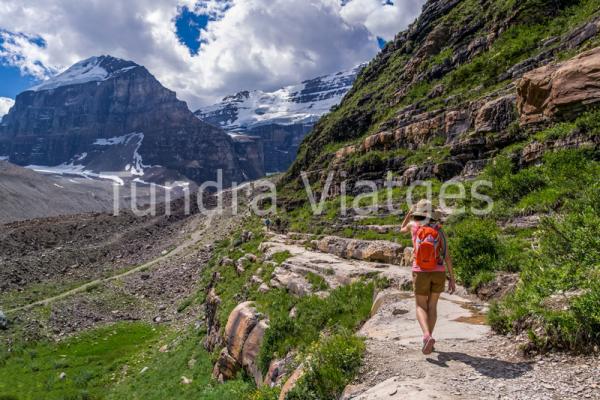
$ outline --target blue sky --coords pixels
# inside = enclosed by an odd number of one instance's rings
[[[19,68],[2,65],[0,68],[0,97],[6,97],[15,98],[17,94],[27,89],[35,84],[37,80],[28,76],[22,76]]]
[[[129,0],[27,0],[2,0],[0,11],[0,96],[13,98],[20,92],[34,85],[38,80],[48,76],[51,71],[61,71],[80,60],[104,54],[131,60],[147,67],[163,85],[172,90],[192,108],[213,103],[225,96],[244,90],[273,90],[318,76],[350,69],[371,59],[383,45],[415,19],[425,0],[340,0],[338,4],[330,0]]]
[[[208,14],[197,14],[193,12],[187,7],[182,7],[181,11],[175,22],[177,36],[182,43],[189,49],[191,54],[197,55],[199,50],[202,38],[201,37],[201,30],[206,28],[211,18]]]

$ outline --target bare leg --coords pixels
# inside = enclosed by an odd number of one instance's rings
[[[421,295],[415,295],[416,301],[416,316],[420,326],[423,332],[424,338],[430,335],[431,331],[429,327],[428,316],[428,302],[429,296]]]
[[[428,298],[427,311],[427,317],[429,333],[432,335],[436,324],[437,318],[437,306],[441,293],[431,293]]]

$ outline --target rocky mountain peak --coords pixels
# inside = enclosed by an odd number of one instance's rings
[[[222,169],[225,185],[263,176],[262,164],[255,164],[261,160],[260,148],[251,144],[243,146],[234,142],[223,130],[200,121],[172,91],[166,88],[145,68],[133,62],[104,55],[83,60],[37,86],[18,95],[14,106],[2,120],[0,127],[0,156],[17,165],[46,168],[53,167],[58,173],[105,175],[117,176],[128,171],[141,178],[161,182],[168,178],[185,178],[198,182],[216,179],[218,170]],[[241,153],[235,152],[239,146]]]

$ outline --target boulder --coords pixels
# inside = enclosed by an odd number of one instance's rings
[[[411,267],[413,262],[413,251],[414,251],[413,247],[406,247],[403,252],[403,256],[401,264],[402,266]]]
[[[373,241],[350,239],[332,236],[328,236],[317,242],[317,247],[320,251],[336,255],[343,258],[355,259],[373,262],[379,262],[391,264],[400,264],[403,256],[403,246],[392,242],[380,240]]]
[[[295,295],[301,297],[311,293],[312,287],[303,275],[297,273],[281,267],[277,267],[273,273],[273,277],[270,282],[270,286],[286,290]]]
[[[238,361],[229,354],[227,348],[223,348],[215,365],[213,369],[213,378],[218,380],[221,382],[235,378],[236,373],[239,369],[239,365]]]
[[[263,293],[267,293],[270,289],[270,288],[267,284],[263,283],[259,286],[258,291],[258,292]]]
[[[272,360],[269,366],[269,368],[264,381],[264,385],[271,387],[279,385],[284,376],[289,372],[292,363],[294,358],[294,354],[290,352],[284,359],[280,359]]]
[[[284,384],[280,393],[279,400],[285,400],[288,393],[293,390],[296,385],[304,373],[303,365],[300,365],[292,374],[287,380]]]
[[[255,384],[260,387],[263,383],[263,379],[258,362],[258,358],[265,333],[268,328],[268,321],[262,320],[253,329],[246,340],[243,346],[241,363],[248,375],[254,378]]]
[[[230,355],[236,360],[241,360],[241,357],[243,346],[247,338],[258,322],[259,316],[256,310],[253,306],[253,302],[245,302],[238,305],[230,314],[225,329],[225,341],[226,347]]]
[[[252,263],[257,262],[258,258],[257,256],[251,253],[247,253],[243,256]]]
[[[224,257],[220,260],[219,265],[224,266],[232,266],[234,265],[234,261],[228,257]]]
[[[542,67],[525,74],[519,82],[517,89],[518,96],[517,101],[517,106],[520,116],[520,121],[522,125],[537,123],[558,119],[572,119],[580,112],[590,105],[600,102],[600,46],[589,51],[582,53],[571,59],[562,63]]]
[[[222,345],[222,341],[220,333],[220,325],[217,316],[218,308],[221,302],[220,297],[216,295],[214,288],[211,288],[207,296],[205,306],[207,329],[207,334],[204,343],[204,348],[210,352]]]

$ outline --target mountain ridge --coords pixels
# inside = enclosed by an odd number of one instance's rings
[[[202,120],[230,131],[260,138],[264,148],[265,171],[269,173],[284,172],[295,159],[300,143],[320,118],[335,108],[350,89],[357,75],[364,65],[360,65],[349,70],[322,76],[306,80],[299,84],[287,86],[272,92],[258,90],[250,91],[242,91],[224,98],[220,103],[197,110],[194,114]]]

